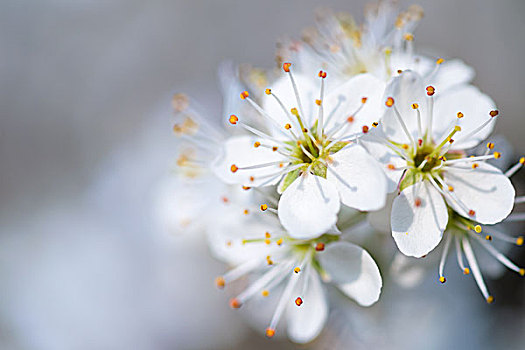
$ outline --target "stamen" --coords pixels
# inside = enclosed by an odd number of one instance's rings
[[[509,177],[509,178],[514,175],[517,171],[521,169],[525,163],[525,157],[521,157],[518,162],[505,172],[505,176]]]
[[[463,262],[462,250],[461,249],[459,239],[456,235],[455,239],[456,253],[457,262],[461,270],[464,274],[468,274],[471,272],[465,266]]]
[[[493,246],[477,236],[474,236],[475,238],[481,245],[484,248],[494,257],[504,265],[508,268],[518,273],[523,276],[523,272],[522,274],[523,269],[519,267],[512,262],[503,254],[496,250]]]
[[[321,79],[321,86],[320,91],[319,102],[317,103],[319,107],[318,120],[318,130],[317,134],[319,139],[322,140],[324,132],[324,111],[322,102],[324,97],[324,79],[327,77],[326,72],[321,71],[319,72],[319,76]]]
[[[481,292],[485,299],[489,303],[493,303],[494,299],[489,293],[483,280],[483,278],[478,266],[476,259],[469,241],[467,236],[464,236],[462,241],[463,245],[463,249],[468,262],[472,270],[473,275],[476,282]]]
[[[446,278],[444,276],[444,268],[445,264],[448,254],[452,238],[452,234],[448,234],[445,240],[444,246],[439,264],[439,280],[442,284],[446,282]]]
[[[477,128],[465,136],[458,140],[458,142],[460,142],[469,138],[473,136],[486,127],[486,126],[495,121],[496,118],[495,118],[499,113],[499,112],[495,110],[489,112],[490,118],[485,122]]]

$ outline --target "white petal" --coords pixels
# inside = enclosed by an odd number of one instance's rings
[[[382,143],[377,141],[377,139],[369,136],[370,135],[366,135],[359,140],[360,145],[362,145],[372,157],[380,163],[387,177],[387,192],[390,193],[395,191],[402,175],[403,171],[401,168],[407,165],[406,161],[391,149]],[[371,130],[370,133],[380,138],[385,138],[385,136],[380,125],[380,127]]]
[[[441,240],[448,221],[448,214],[446,205],[441,195],[427,180],[422,183],[417,183],[404,189],[401,193],[394,201],[391,216],[392,234],[400,251],[407,256],[421,257],[427,254],[435,248]],[[420,200],[420,205],[416,206],[416,198]]]
[[[445,60],[445,62],[441,64],[436,74],[426,81],[426,85],[433,85],[436,89],[436,96],[439,96],[443,92],[457,85],[467,84],[472,81],[475,75],[475,72],[473,68],[467,65],[461,59],[454,59],[450,60]],[[432,61],[435,67],[435,60]]]
[[[297,179],[285,190],[280,199],[278,207],[278,215],[282,224],[293,238],[304,239],[308,239],[317,237],[323,234],[333,226],[337,220],[337,216],[340,206],[339,196],[335,186],[323,178],[309,173],[305,173]]]
[[[418,124],[417,111],[412,108],[412,104],[417,103],[421,114],[421,123],[423,131],[425,130],[428,118],[428,99],[425,93],[426,90],[421,77],[415,72],[408,70],[391,80],[385,91],[385,96],[383,106],[387,97],[393,97],[395,106],[408,130],[414,139],[418,139]],[[411,143],[395,113],[395,107],[387,108],[382,121],[384,133],[388,136],[390,140],[400,143]]]
[[[379,298],[382,286],[382,281],[380,273],[376,263],[367,251],[358,246],[348,242],[338,242],[327,245],[324,251],[319,253],[317,257],[322,267],[326,272],[333,283],[337,285],[340,290],[359,304],[363,306],[369,306],[375,303]]]
[[[311,341],[317,337],[322,330],[326,322],[328,315],[328,306],[322,284],[317,273],[311,266],[307,275],[302,278],[309,278],[307,288],[304,295],[299,295],[303,284],[301,279],[295,289],[296,293],[290,301],[287,310],[287,332],[290,339],[294,342],[303,344]],[[300,306],[295,305],[295,299],[300,296],[304,303]]]
[[[270,87],[273,94],[278,97],[286,108],[286,113],[273,96],[263,96],[263,107],[271,117],[284,127],[285,124],[290,123],[290,119],[286,115],[292,108],[296,108],[301,112],[289,77],[285,74],[279,79],[274,82]],[[294,78],[299,92],[299,96],[303,110],[301,115],[306,127],[310,127],[317,116],[318,109],[315,100],[319,98],[320,86],[320,79],[316,76],[309,76],[298,74],[294,74]],[[299,130],[299,126],[296,122],[292,124],[292,129]]]
[[[236,136],[226,140],[223,147],[223,151],[214,161],[212,165],[212,170],[220,179],[228,184],[239,184],[251,186],[257,186],[266,182],[273,177],[268,175],[277,173],[280,169],[278,165],[274,165],[261,168],[242,170],[240,169],[234,173],[230,170],[233,163],[239,168],[274,162],[282,161],[286,165],[288,162],[284,156],[267,148],[261,147],[255,148],[254,143],[259,139],[249,136]],[[268,185],[275,185],[281,177],[277,177],[274,181],[266,184]],[[253,176],[253,181],[250,180]]]
[[[444,177],[447,185],[454,187],[454,192],[459,200],[466,206],[466,209],[475,211],[475,215],[471,216],[454,201],[446,199],[450,206],[461,215],[467,218],[471,218],[483,224],[494,224],[499,222],[506,218],[510,213],[514,205],[515,190],[510,181],[499,169],[486,163],[480,162],[476,169],[472,169],[470,162],[462,166],[447,167]]]
[[[387,191],[387,179],[381,166],[364,148],[357,144],[352,144],[347,146],[338,152],[332,155],[333,163],[328,165],[327,180],[335,184],[340,195],[342,203],[350,207],[364,211],[377,210],[383,207],[385,203]]]
[[[371,126],[372,122],[378,122],[383,112],[382,101],[383,94],[386,84],[382,81],[370,74],[361,74],[354,77],[344,84],[338,87],[325,98],[324,107],[324,114],[326,119],[331,114],[340,102],[340,105],[335,112],[334,116],[330,119],[329,123],[325,125],[325,131],[339,124],[346,125],[348,116],[363,106],[355,116],[351,126],[345,129],[345,134],[353,134],[361,131],[364,125]],[[367,98],[367,102],[362,106],[363,96]],[[337,134],[338,138],[344,134]]]
[[[483,129],[468,139],[463,140],[462,138],[491,118],[489,112],[496,108],[493,100],[488,96],[479,91],[476,87],[469,85],[462,85],[454,88],[443,93],[436,99],[434,107],[433,128],[433,136],[436,142],[441,142],[448,134],[456,121],[461,127],[461,131],[453,138],[458,142],[454,142],[451,149],[463,149],[472,148],[488,137],[492,131],[494,126],[493,122]],[[457,116],[458,112],[462,112],[465,116],[458,120]]]

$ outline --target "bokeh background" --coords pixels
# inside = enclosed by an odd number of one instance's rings
[[[352,12],[360,20],[365,1],[268,0],[264,1],[202,0],[186,1],[98,0],[0,0],[0,349],[169,349],[294,348],[287,340],[270,342],[249,329],[239,316],[227,307],[226,297],[213,288],[213,278],[225,268],[210,258],[202,235],[168,237],[156,218],[153,198],[159,181],[172,165],[175,145],[169,124],[171,94],[184,90],[205,106],[213,119],[221,118],[221,98],[215,70],[225,58],[269,68],[273,66],[275,42],[281,35],[300,36],[301,29],[312,24],[315,10],[321,6]],[[444,290],[431,283],[414,292],[388,292],[386,300],[362,318],[348,320],[336,312],[334,318],[354,327],[354,333],[341,326],[327,330],[313,347],[324,348],[366,347],[378,337],[377,347],[417,348],[493,347],[518,348],[525,342],[525,327],[523,278],[507,274],[497,283],[489,283],[501,302],[493,308],[485,306],[472,280],[458,278]],[[521,0],[401,1],[402,6],[419,3],[426,13],[416,33],[416,44],[440,52],[445,57],[460,57],[477,70],[476,84],[495,99],[502,114],[496,130],[506,135],[519,154],[525,152],[525,119],[523,115],[525,91],[525,1]],[[373,317],[381,318],[379,310],[389,311],[387,328],[375,329]],[[353,316],[367,311],[350,306]]]

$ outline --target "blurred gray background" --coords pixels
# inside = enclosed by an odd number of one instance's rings
[[[209,258],[201,239],[166,240],[156,230],[151,214],[150,192],[172,161],[173,150],[169,105],[172,92],[187,91],[219,118],[221,100],[216,81],[216,67],[226,58],[270,68],[274,63],[275,40],[284,34],[297,37],[303,28],[312,24],[315,9],[323,6],[352,12],[360,20],[365,1],[268,0],[262,1],[205,0],[185,1],[80,0],[0,0],[0,114],[0,349],[117,349],[228,348],[256,343],[265,348],[268,343],[245,331],[242,321],[228,310],[224,297],[214,292],[210,280],[224,268]],[[525,152],[523,104],[525,95],[525,0],[423,0],[400,2],[404,7],[416,2],[425,8],[425,16],[416,32],[416,43],[442,52],[444,57],[460,57],[477,70],[476,84],[495,99],[502,114],[496,130],[505,134],[518,150]]]

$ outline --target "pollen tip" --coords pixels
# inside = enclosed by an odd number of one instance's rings
[[[377,122],[373,122],[372,125],[374,128],[378,128],[376,127],[380,124]]]
[[[271,238],[271,234],[269,232],[265,232],[265,238]],[[269,256],[268,257],[269,259]]]
[[[263,297],[267,297],[269,295],[269,291],[267,290],[263,290],[261,293]]]
[[[388,164],[387,167],[389,170],[395,170],[396,169],[394,164]]]
[[[263,211],[263,212],[267,210],[268,208],[267,204],[262,204],[260,207],[261,211]]]
[[[524,237],[520,236],[518,237],[517,237],[516,241],[516,245],[521,246],[523,245],[524,241]]]
[[[275,330],[271,328],[267,328],[265,333],[268,338],[272,338],[275,334]]]
[[[491,117],[495,117],[499,115],[499,111],[497,110],[493,110],[489,112],[489,114]]]
[[[298,112],[297,108],[293,107],[295,108],[291,108],[290,112],[291,110],[291,112],[294,116],[298,116]]]
[[[467,266],[466,268],[464,268],[463,273],[464,275],[468,275],[470,274],[470,270]]]
[[[299,273],[301,270],[301,268],[299,267],[295,267],[294,270],[295,273]]]
[[[288,73],[289,71],[290,73],[290,67],[292,64],[288,62],[284,62],[286,63],[283,63],[283,70]]]
[[[445,61],[444,60],[443,58],[439,58],[436,60],[436,64],[440,65],[441,64]]]
[[[403,144],[401,147],[406,150],[410,147],[409,146],[408,144]]]
[[[439,282],[442,284],[444,284],[446,282],[446,278],[444,276],[440,276],[439,278]]]
[[[233,298],[231,299],[230,300],[230,307],[234,309],[236,309],[240,308],[242,304],[241,303],[237,298]]]
[[[474,210],[470,209],[468,213],[470,217],[471,216],[474,216],[476,213]]]
[[[322,100],[318,99],[316,99],[315,102],[318,106],[321,106],[322,102]]]
[[[525,157],[521,157],[519,160],[520,165],[521,164],[525,164]]]
[[[454,128],[454,130],[458,132],[461,131],[461,127],[458,125],[457,124]]]
[[[243,185],[242,188],[244,190],[250,190],[251,188],[251,187]]]
[[[286,125],[284,126],[286,130],[288,130],[292,128],[291,124],[287,123],[288,124],[284,124]]]
[[[249,95],[248,91],[243,91],[242,93],[241,91],[240,98],[244,100],[245,99],[248,97],[249,97]]]
[[[519,271],[520,276],[525,276],[525,268],[520,268]]]
[[[476,225],[474,228],[475,232],[477,233],[481,233],[482,231],[482,227],[480,225]]]
[[[303,301],[301,297],[297,297],[295,300],[295,303],[298,307],[302,305],[303,303]]]
[[[353,116],[349,116],[347,119],[347,122],[352,123],[354,121],[354,117]]]
[[[362,132],[366,134],[367,132],[368,134],[369,129],[370,128],[366,125],[365,124],[362,128]]]
[[[487,148],[489,149],[493,149],[494,147],[494,143],[490,142],[487,143]]]
[[[488,304],[492,304],[494,301],[494,297],[492,296],[488,296],[486,300]]]
[[[410,106],[414,109],[418,109],[419,107],[420,106],[416,103],[414,103]]]
[[[497,159],[501,158],[501,153],[499,152],[494,152],[493,154],[495,159]]]
[[[240,169],[234,164],[232,164],[230,168],[231,172],[234,173],[238,171]]]
[[[362,97],[361,99],[361,103],[364,104],[367,102],[368,98],[366,97]]]
[[[416,207],[420,207],[422,203],[421,199],[420,198],[416,198],[414,202],[414,204]]]
[[[457,118],[461,119],[462,117],[463,119],[464,115],[462,112],[458,112],[457,114]]]
[[[249,214],[249,210],[248,209],[244,209],[243,212],[246,216],[247,215]]]
[[[320,70],[318,74],[319,77],[323,79],[326,78],[327,74],[327,73],[321,70]]]
[[[492,240],[492,236],[490,235],[486,235],[485,238],[486,240],[491,241]]]
[[[225,287],[225,281],[223,277],[221,276],[220,276],[215,279],[215,283],[217,287],[217,288],[222,289]]]
[[[265,90],[265,94],[270,95],[271,95],[271,90],[272,89],[268,88],[266,89]]]
[[[394,105],[394,101],[393,97],[388,97],[385,103],[386,106],[388,107],[392,107]]]
[[[257,148],[262,144],[258,141],[257,140],[254,144],[254,147]]]
[[[324,251],[325,247],[325,244],[321,242],[318,242],[316,245],[315,250],[318,251]]]
[[[435,88],[432,86],[428,86],[427,85],[426,90],[428,96],[433,96],[435,93]]]
[[[238,117],[237,116],[232,114],[229,118],[229,122],[233,125],[236,125],[238,121]]]
[[[405,33],[403,36],[404,40],[409,41],[413,41],[414,39],[414,38],[413,34],[409,33]]]
[[[279,238],[276,242],[277,245],[280,246],[281,246],[283,242],[283,238]]]

